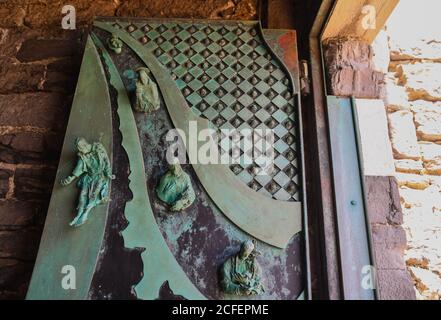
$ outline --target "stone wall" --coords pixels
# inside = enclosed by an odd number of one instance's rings
[[[386,93],[384,99],[387,106],[390,133],[404,216],[404,226],[407,236],[406,263],[414,281],[418,299],[441,299],[441,33],[437,14],[441,8],[440,1],[427,0],[424,6],[418,6],[410,1],[402,1],[388,23],[382,46],[389,49],[390,62],[386,79]]]
[[[370,224],[373,258],[376,268],[378,297],[383,300],[398,299],[415,299],[411,278],[405,266],[404,253],[406,246],[406,236],[403,226],[403,215],[398,192],[398,184],[394,174],[392,151],[389,139],[387,119],[384,103],[380,99],[384,92],[385,86],[384,78],[389,62],[385,63],[374,54],[379,52],[378,48],[356,39],[328,39],[324,44],[324,50],[328,87],[328,95],[356,98],[356,111],[360,132],[362,162],[364,177],[364,184],[367,202],[367,212]],[[378,66],[384,65],[386,70]]]
[[[38,248],[61,146],[78,75],[87,28],[94,16],[127,16],[244,19],[254,19],[256,14],[257,0],[105,0],[72,0],[68,1],[48,0],[0,0],[0,299],[24,298]],[[61,26],[61,9],[64,4],[74,5],[77,12],[78,29],[74,31],[62,31]]]

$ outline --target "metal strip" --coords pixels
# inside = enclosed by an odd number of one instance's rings
[[[351,101],[349,98],[341,98],[328,96],[328,116],[331,146],[332,164],[334,178],[335,198],[337,211],[338,233],[339,237],[344,299],[354,300],[371,300],[375,298],[374,291],[369,288],[363,288],[363,268],[371,265],[364,201],[362,182],[357,145],[357,141]]]
[[[297,128],[296,133],[299,137],[299,145],[301,162],[300,166],[302,191],[302,196],[301,196],[303,207],[302,213],[303,215],[303,223],[305,242],[305,251],[306,283],[306,288],[301,296],[301,300],[310,299],[311,297],[311,275],[309,239],[308,215],[306,197],[305,161],[302,113],[302,103],[300,93],[300,87],[299,78],[295,74],[299,75],[298,54],[297,48],[292,49],[295,53],[295,57],[296,65],[291,64],[288,66],[284,61],[288,57],[284,57],[277,52],[274,47],[276,44],[271,45],[269,41],[272,33],[277,32],[274,30],[265,30],[260,23],[260,30],[263,37],[268,48],[273,55],[277,57],[285,71],[289,76],[295,93],[297,97],[298,112],[297,117],[298,128]],[[296,31],[292,31],[291,37],[295,37],[295,43],[297,43],[297,35]]]
[[[226,165],[207,165],[193,164],[194,169],[204,188],[220,209],[229,219],[243,230],[258,239],[276,247],[285,248],[292,236],[302,230],[302,204],[298,202],[289,202],[277,201],[255,192],[239,181]],[[175,83],[163,67],[159,64],[154,56],[148,52],[134,39],[124,32],[116,29],[105,23],[95,21],[94,25],[108,32],[115,34],[133,50],[149,68],[158,84],[175,127],[183,130],[188,138],[189,122],[193,121],[197,123],[198,131],[208,128],[210,123],[206,120],[198,117],[192,112]]]
[[[27,295],[27,299],[69,299],[74,300],[87,299],[92,279],[103,240],[107,218],[108,204],[104,204],[94,208],[87,224],[79,228],[71,228],[68,223],[74,218],[77,201],[77,192],[75,184],[67,187],[61,187],[59,181],[71,173],[75,165],[77,157],[74,142],[76,138],[80,136],[92,141],[100,140],[108,152],[110,160],[112,161],[112,135],[111,104],[105,74],[97,51],[92,41],[89,37],[86,45],[77,87],[64,142],[41,243]],[[64,266],[71,266],[75,269],[76,281],[75,290],[63,289],[62,280],[65,275],[61,273]]]
[[[309,36],[309,50],[312,81],[311,85],[313,95],[309,99],[305,98],[307,106],[304,115],[311,119],[311,126],[306,128],[311,138],[310,151],[307,158],[308,168],[305,168],[309,176],[310,186],[313,192],[309,191],[309,195],[314,194],[314,198],[309,197],[309,210],[314,212],[310,216],[310,244],[311,248],[310,252],[311,266],[314,280],[312,298],[337,300],[342,298],[341,281],[341,268],[339,258],[339,253],[335,206],[333,195],[333,179],[331,169],[331,164],[326,104],[326,85],[320,37],[322,31],[335,0],[311,1],[311,7],[315,9],[317,14],[314,19]]]
[[[152,300],[158,298],[159,291],[164,282],[168,281],[171,289],[175,295],[180,295],[188,299],[206,299],[189,279],[178,263],[168,247],[158,227],[153,213],[148,195],[147,180],[141,146],[136,125],[129,98],[119,73],[105,48],[99,39],[92,34],[93,40],[101,51],[110,75],[110,83],[118,93],[118,108],[117,112],[120,120],[120,129],[122,136],[122,145],[128,155],[130,166],[129,187],[133,195],[133,199],[125,204],[125,216],[129,223],[128,227],[122,232],[126,248],[142,248],[146,249],[141,255],[144,264],[143,269],[143,278],[134,288],[139,299]]]
[[[365,213],[365,221],[366,225],[367,235],[371,265],[376,267],[376,261],[374,252],[374,248],[372,236],[372,230],[369,215],[367,201],[366,185],[365,180],[366,177],[364,172],[363,163],[363,159],[362,146],[361,142],[359,116],[358,118],[356,104],[357,100],[353,96],[351,99],[352,110],[354,122],[355,133],[358,153],[359,157],[358,157],[360,168],[361,180]],[[374,299],[378,299],[378,290],[373,288]],[[375,277],[373,282],[375,288],[378,288],[378,277]]]

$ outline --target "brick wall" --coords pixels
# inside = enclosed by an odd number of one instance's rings
[[[204,18],[253,19],[256,14],[257,0],[112,0],[72,0],[68,1],[48,0],[0,0],[0,299],[24,298],[38,248],[61,146],[78,75],[87,28],[95,15],[110,16],[185,17]],[[74,5],[77,12],[77,31],[63,31],[61,27],[61,9],[64,4]]]

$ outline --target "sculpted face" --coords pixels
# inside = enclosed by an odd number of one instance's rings
[[[254,250],[254,246],[253,242],[249,241],[246,241],[246,242],[242,244],[241,249],[239,255],[241,259],[247,259]]]
[[[139,77],[142,83],[147,84],[149,80],[149,75],[148,77],[149,70],[145,68],[139,70]]]
[[[85,154],[90,152],[92,148],[92,147],[85,139],[81,138],[77,140],[76,145],[77,148],[79,152]]]
[[[170,169],[170,171],[171,171],[173,175],[178,176],[180,176],[182,172],[182,169],[179,163],[180,162],[178,162],[171,164]]]

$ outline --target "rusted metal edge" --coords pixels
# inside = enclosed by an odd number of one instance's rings
[[[302,194],[301,198],[302,206],[303,229],[305,248],[306,282],[306,286],[305,290],[302,294],[303,299],[311,299],[311,277],[310,258],[309,235],[307,203],[306,199],[307,195],[306,189],[305,166],[304,141],[303,133],[302,110],[302,105],[300,93],[300,87],[299,80],[294,78],[294,76],[285,64],[282,57],[277,56],[277,55],[271,46],[269,46],[265,38],[265,34],[261,20],[259,20],[259,27],[261,35],[265,41],[264,43],[271,54],[277,58],[281,65],[283,70],[288,76],[293,89],[297,97],[297,121],[298,127],[296,132],[299,137],[298,144],[300,155],[300,166],[299,171],[301,176],[302,190]],[[296,83],[298,84],[296,89]],[[298,55],[297,60],[298,62]]]
[[[313,100],[309,107],[314,108],[314,123],[312,123],[316,130],[317,160],[319,164],[318,169],[319,188],[317,188],[318,196],[320,199],[318,214],[320,214],[321,226],[314,226],[318,230],[314,235],[310,234],[310,241],[314,240],[317,244],[317,247],[321,248],[319,253],[315,252],[314,256],[316,267],[315,272],[321,273],[316,276],[320,279],[317,285],[319,290],[318,298],[336,300],[342,298],[339,246],[337,232],[336,213],[335,209],[334,196],[333,177],[331,169],[331,161],[329,141],[329,133],[327,119],[326,100],[325,102],[326,91],[324,67],[321,42],[320,40],[321,34],[334,4],[334,0],[322,0],[320,7],[309,36],[309,44],[310,62],[311,68]]]

